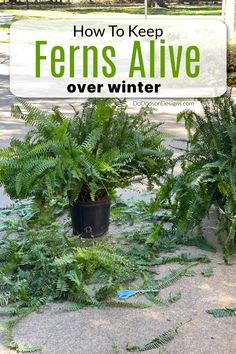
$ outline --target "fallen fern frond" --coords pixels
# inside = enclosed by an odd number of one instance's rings
[[[168,307],[168,303],[162,298],[158,297],[153,293],[145,293],[145,297],[150,301],[156,305],[163,307]]]
[[[9,348],[15,350],[19,353],[28,353],[41,352],[42,350],[41,348],[34,346],[33,346],[30,344],[22,343],[18,343],[14,341],[9,344]]]
[[[138,351],[138,352],[151,350],[156,349],[167,344],[172,340],[174,339],[178,332],[179,325],[177,325],[177,326],[164,332],[159,336],[150,342],[146,344],[139,346],[131,345],[127,345],[126,349],[131,352]]]
[[[236,316],[236,307],[232,308],[228,308],[227,307],[223,308],[219,308],[206,310],[206,312],[216,318],[227,317]]]
[[[150,305],[143,302],[136,302],[118,301],[108,301],[104,303],[107,306],[116,307],[133,308],[137,308],[142,309],[151,307]]]
[[[156,265],[160,265],[170,263],[187,263],[194,262],[209,263],[210,261],[210,260],[207,256],[203,255],[197,256],[193,256],[190,254],[185,253],[181,253],[180,255],[169,256],[165,256],[157,258],[156,263]]]
[[[214,275],[213,268],[212,267],[208,267],[204,269],[203,268],[202,272],[201,272],[204,277],[209,277],[213,275]]]
[[[84,307],[80,305],[82,304],[72,303],[74,304],[70,303],[72,304],[67,304],[64,306],[62,310],[68,312],[77,311],[81,309],[82,308]]]
[[[160,290],[165,288],[171,285],[181,277],[185,275],[188,269],[195,265],[199,264],[199,262],[196,262],[172,271],[161,279],[159,281],[157,284],[157,289]]]
[[[175,293],[170,292],[169,295],[168,302],[170,303],[174,303],[178,301],[180,298],[181,300],[181,292],[173,292]]]

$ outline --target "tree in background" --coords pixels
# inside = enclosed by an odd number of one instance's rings
[[[155,3],[160,7],[164,8],[168,8],[167,3],[167,1],[165,0],[150,0],[148,1],[148,5],[149,9],[151,7],[155,7]]]

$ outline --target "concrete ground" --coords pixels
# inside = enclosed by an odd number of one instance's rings
[[[230,306],[236,306],[236,287],[235,283],[236,263],[230,266],[224,265],[221,253],[209,254],[194,248],[185,248],[187,252],[208,254],[211,259],[214,275],[209,278],[202,277],[201,270],[207,266],[199,265],[195,267],[196,275],[192,277],[184,277],[168,288],[160,292],[162,297],[167,298],[170,292],[180,291],[182,295],[181,299],[167,308],[162,308],[155,305],[146,310],[132,309],[110,308],[101,310],[89,308],[75,312],[67,313],[61,310],[62,305],[54,304],[47,306],[42,313],[33,313],[18,324],[14,331],[15,340],[42,347],[42,354],[110,354],[127,353],[125,344],[142,344],[150,341],[166,330],[174,326],[179,322],[184,323],[175,339],[164,348],[151,351],[150,353],[187,354],[234,354],[236,350],[236,317],[216,319],[204,312],[210,308]],[[21,122],[10,118],[10,105],[16,101],[9,91],[8,45],[0,44],[0,91],[0,146],[7,146],[12,137],[20,138],[25,134],[26,128]],[[182,124],[175,124],[176,113],[186,108],[200,110],[199,104],[195,101],[156,100],[155,119],[164,122],[163,130],[180,138],[187,136]],[[52,104],[59,105],[65,111],[70,112],[69,102],[79,106],[79,102],[73,102],[66,100],[34,100],[34,103],[45,109],[49,109]],[[0,189],[0,207],[5,207],[13,202]],[[158,277],[179,266],[166,265],[157,267]],[[206,231],[214,240],[214,221],[206,225]],[[0,343],[0,354],[9,354],[15,352],[9,350]],[[129,102],[129,108],[131,112],[137,109],[137,100]],[[174,146],[182,143],[169,139],[167,144]],[[174,102],[179,105],[174,107]],[[141,296],[138,300],[143,300]]]
[[[62,305],[52,304],[41,313],[34,313],[20,323],[15,330],[15,340],[27,342],[42,347],[42,354],[110,354],[117,353],[126,354],[126,344],[142,345],[152,340],[165,331],[176,326],[180,322],[184,323],[175,339],[163,348],[150,351],[150,353],[187,354],[234,354],[236,350],[236,335],[235,318],[226,318],[216,319],[205,313],[207,309],[218,307],[235,306],[236,296],[235,275],[236,265],[228,267],[224,265],[220,254],[208,254],[212,260],[211,264],[214,270],[214,276],[206,278],[200,273],[207,265],[200,265],[194,268],[196,275],[192,277],[184,277],[168,288],[161,291],[161,297],[168,298],[170,292],[181,292],[182,296],[180,300],[166,308],[162,308],[155,305],[145,310],[117,308],[108,308],[104,310],[89,308],[74,312],[67,313],[62,311]],[[176,266],[166,265],[155,268],[162,275],[167,273]],[[192,248],[186,248],[187,253],[191,251],[195,254],[200,254],[199,250]],[[118,351],[113,351],[112,346],[117,346]],[[141,295],[138,300],[145,301]],[[9,353],[3,349],[2,354]]]

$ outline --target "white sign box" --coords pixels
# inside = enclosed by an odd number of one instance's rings
[[[217,20],[176,17],[152,17],[146,21],[142,19],[128,16],[121,19],[113,18],[82,18],[78,20],[53,20],[17,21],[11,26],[10,37],[10,89],[14,95],[22,97],[57,98],[116,97],[139,98],[174,98],[213,97],[222,95],[226,90],[226,28],[223,22]]]

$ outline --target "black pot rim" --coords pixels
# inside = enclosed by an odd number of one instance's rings
[[[94,206],[105,205],[109,205],[111,204],[110,200],[102,201],[92,201],[86,202],[78,201],[79,200],[75,201],[72,205],[73,207],[73,205],[88,206]]]

